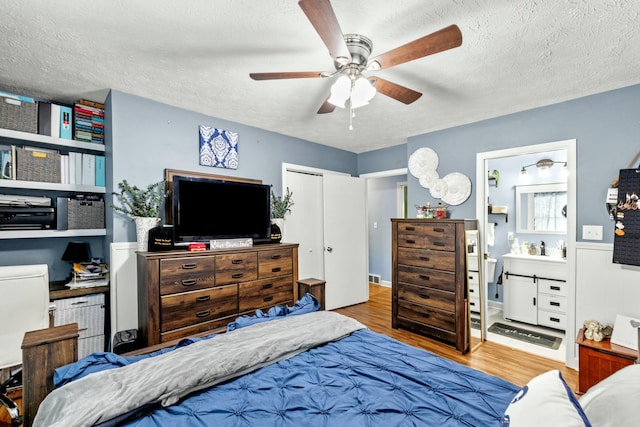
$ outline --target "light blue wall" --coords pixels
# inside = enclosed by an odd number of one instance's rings
[[[451,172],[462,172],[472,180],[472,192],[468,200],[462,204],[449,209],[451,218],[476,218],[475,198],[476,184],[476,154],[496,150],[573,139],[577,140],[577,227],[576,234],[578,241],[582,241],[582,225],[603,225],[603,243],[613,243],[613,223],[609,218],[604,203],[607,190],[621,168],[625,167],[640,148],[640,85],[628,87],[577,99],[553,105],[408,138],[404,160],[400,160],[402,149],[398,146],[358,155],[358,169],[361,174],[406,167],[410,155],[420,147],[430,147],[440,155],[438,171],[441,177]],[[420,186],[417,178],[408,174],[409,196],[409,217],[415,205],[434,204],[438,201],[430,197],[429,190]],[[499,185],[512,188],[515,184],[515,176],[505,173]],[[504,241],[503,230],[509,230],[498,226],[496,239]],[[384,255],[371,251],[369,260],[380,259]],[[496,254],[506,250],[504,246],[494,248]],[[490,296],[495,297],[495,286],[488,291]],[[384,158],[393,159],[390,165],[384,163]],[[500,262],[496,269],[496,279],[501,269]],[[509,224],[516,227],[512,217]]]
[[[367,197],[369,252],[369,273],[380,275],[383,281],[391,282],[391,223],[390,219],[397,217],[397,184],[401,182],[406,182],[406,175],[381,178],[367,179]],[[377,227],[373,225],[377,223]]]
[[[274,186],[274,193],[281,194],[282,162],[348,173],[355,176],[357,172],[357,158],[356,154],[225,120],[208,116],[121,92],[112,89],[108,102],[111,113],[111,148],[107,154],[110,171],[111,185],[124,179],[141,187],[162,179],[166,168],[214,174],[257,179]],[[239,133],[239,165],[237,170],[199,166],[199,147],[198,130],[199,125],[211,126]],[[133,222],[109,209],[107,213],[108,221],[113,223],[112,241],[135,241],[135,227]],[[107,187],[108,194],[113,190]]]
[[[452,218],[472,218],[476,217],[475,194],[477,186],[475,179],[476,154],[501,149],[572,139],[577,139],[577,239],[582,241],[582,225],[604,225],[604,243],[613,243],[613,223],[609,219],[604,203],[607,190],[612,181],[640,148],[640,85],[630,87],[581,98],[553,105],[409,138],[408,147],[409,154],[422,147],[430,147],[438,153],[440,161],[438,171],[441,177],[450,172],[462,172],[472,180],[472,194],[466,202],[450,209]],[[423,204],[430,199],[428,190],[420,186],[417,179],[409,174],[409,206]],[[505,181],[504,185],[514,185]]]

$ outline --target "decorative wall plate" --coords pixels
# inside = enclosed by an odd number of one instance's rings
[[[415,151],[410,157],[408,161],[408,168],[410,173],[416,178],[420,178],[428,172],[437,170],[439,161],[437,153],[433,150],[429,148],[424,147]]]
[[[433,198],[441,199],[442,198],[447,194],[448,190],[448,186],[447,182],[443,179],[439,179],[434,182],[434,183],[430,188],[430,193]]]
[[[419,178],[419,182],[421,186],[425,188],[429,188],[433,186],[434,185],[436,181],[440,179],[438,172],[435,170],[431,170],[433,171],[428,171],[420,177]]]
[[[469,196],[471,192],[471,181],[465,174],[454,172],[446,175],[443,179],[447,185],[447,193],[441,197],[443,202],[449,205],[458,205],[464,202]]]

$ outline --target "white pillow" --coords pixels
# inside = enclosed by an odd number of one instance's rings
[[[579,400],[587,416],[594,426],[601,427],[609,427],[636,426],[640,424],[640,365],[630,365],[616,372],[590,388]]]
[[[557,370],[552,370],[533,378],[514,398],[506,410],[502,422],[501,427],[550,427],[554,426],[569,427],[592,427],[579,404],[577,399],[562,377],[561,373]]]

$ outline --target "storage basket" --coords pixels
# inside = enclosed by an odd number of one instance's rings
[[[0,128],[8,129],[33,133],[37,133],[38,129],[38,106],[37,102],[30,102],[22,101],[12,98],[0,96]]]
[[[99,229],[105,227],[105,208],[104,201],[100,200],[88,200],[68,199],[67,211],[68,217],[68,229]]]
[[[16,180],[61,183],[61,177],[60,154],[56,152],[32,150],[23,148],[16,148]]]

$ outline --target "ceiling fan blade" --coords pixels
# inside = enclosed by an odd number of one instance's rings
[[[254,80],[262,80],[283,79],[306,78],[314,78],[323,77],[323,72],[269,72],[265,73],[250,73],[250,77]]]
[[[351,55],[345,42],[344,37],[333,9],[329,0],[300,0],[298,3],[328,49],[331,56],[335,61],[341,64],[346,64],[351,62]]]
[[[418,92],[395,83],[393,83],[378,77],[369,77],[368,79],[379,93],[387,96],[404,103],[405,104],[409,104],[415,101],[422,96],[422,93]]]
[[[369,68],[375,70],[388,68],[420,58],[460,46],[462,43],[462,35],[460,30],[456,25],[452,25],[387,52],[377,56],[369,61]]]
[[[329,96],[325,101],[317,112],[317,114],[324,114],[333,112],[335,110],[336,106],[328,102]]]

